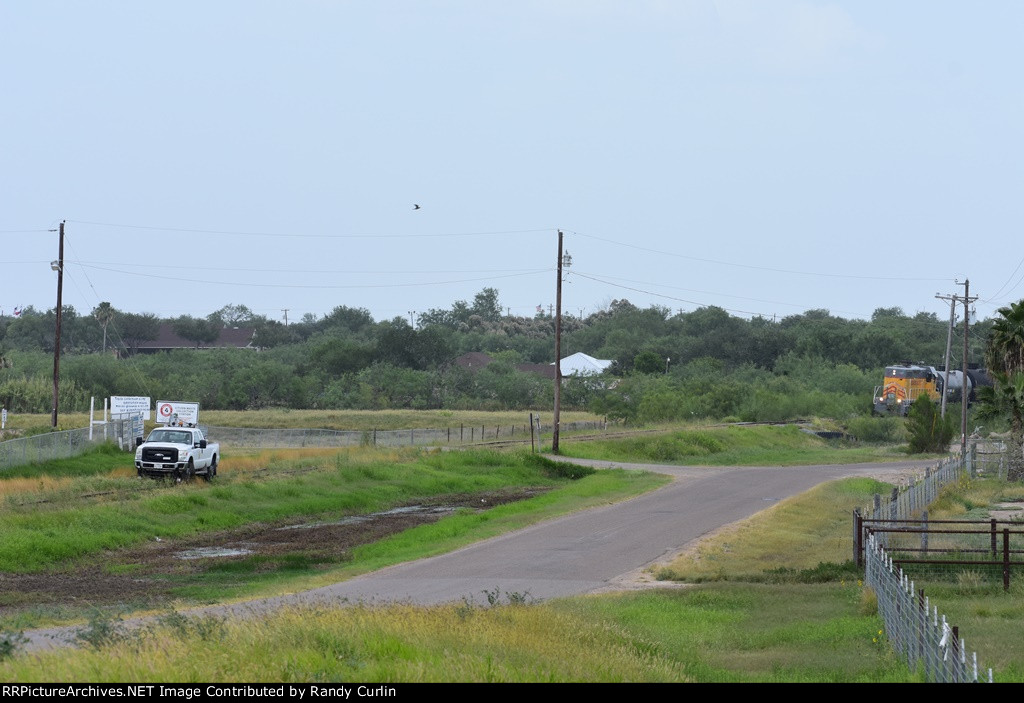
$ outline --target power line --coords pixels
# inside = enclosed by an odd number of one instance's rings
[[[578,272],[572,272],[571,275],[583,278],[607,285],[674,301],[686,303],[700,307],[708,307],[707,304],[654,292],[637,288],[614,283]],[[731,312],[762,317],[767,316],[763,313],[722,307],[721,309]]]
[[[576,235],[624,247],[656,254],[700,262],[740,268],[796,275],[864,280],[903,281],[949,281],[945,278],[914,278],[902,276],[868,276],[848,274],[841,274],[781,269],[704,258],[670,252],[617,241],[573,231]]]
[[[313,273],[332,274],[362,274],[385,275],[420,274],[502,273],[534,273],[539,269],[443,269],[403,270],[304,269],[254,268],[240,268],[221,266],[205,266],[154,264],[141,264],[133,262],[100,262],[80,260],[70,260],[69,263],[85,266],[99,267],[108,266],[129,266],[133,268],[153,268],[162,270],[175,269],[197,271],[205,271],[259,273],[292,273],[309,274]],[[40,262],[22,262],[24,263],[44,263]]]
[[[67,222],[96,226],[153,231],[204,234],[216,234],[233,236],[325,239],[368,239],[413,238],[463,237],[486,236],[503,236],[513,234],[544,233],[550,233],[553,228],[473,232],[463,232],[416,234],[301,234],[290,233],[200,229],[137,225],[69,220]]]
[[[140,277],[181,282],[244,287],[267,288],[318,289],[366,289],[416,287],[432,286],[484,281],[533,275],[549,271],[549,269],[537,269],[522,273],[474,278],[416,283],[357,284],[341,285],[278,284],[243,282],[232,282],[186,278],[175,276],[163,276],[82,264],[77,264],[82,267]]]

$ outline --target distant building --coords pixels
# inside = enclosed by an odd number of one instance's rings
[[[580,376],[598,375],[606,370],[614,363],[610,360],[601,360],[582,353],[577,353],[562,359],[561,364],[562,377],[575,375]],[[453,360],[455,364],[470,371],[477,371],[485,367],[494,360],[487,354],[482,352],[469,352]],[[528,363],[514,365],[516,370],[526,373],[532,373],[550,379],[554,379],[556,370],[554,362],[546,364]]]
[[[200,343],[198,347],[195,342],[181,337],[174,332],[173,325],[169,323],[160,323],[158,336],[155,340],[143,341],[138,344],[138,353],[151,353],[176,349],[197,349],[238,348],[257,349],[253,344],[256,328],[252,327],[222,328],[217,339],[213,342],[207,343]]]
[[[598,375],[604,372],[610,368],[614,362],[613,360],[605,360],[597,359],[581,352],[578,352],[562,359],[561,362],[561,372],[563,376],[577,375],[579,376]]]

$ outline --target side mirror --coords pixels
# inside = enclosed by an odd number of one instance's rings
[[[144,442],[144,438],[142,437],[136,437],[135,440],[135,447],[137,448],[143,444]]]
[[[199,447],[202,449],[206,449],[208,445],[208,443],[206,439],[202,439],[199,443]]]

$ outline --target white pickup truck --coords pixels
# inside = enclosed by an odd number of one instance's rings
[[[208,442],[201,429],[194,427],[164,427],[153,430],[144,442],[139,437],[134,460],[139,477],[172,477],[179,481],[190,480],[198,475],[209,481],[216,475],[219,456],[219,444]]]

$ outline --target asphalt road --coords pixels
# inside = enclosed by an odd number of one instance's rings
[[[653,470],[673,476],[675,480],[661,489],[626,501],[569,515],[478,543],[447,554],[398,565],[329,586],[297,594],[200,609],[194,613],[246,616],[293,604],[412,602],[418,604],[471,601],[486,604],[485,591],[527,595],[538,600],[595,592],[610,588],[625,576],[654,564],[719,528],[752,515],[782,499],[804,491],[820,483],[842,477],[917,474],[935,461],[911,461],[896,463],[785,467],[686,467],[573,460],[593,466]],[[29,650],[66,644],[78,628],[55,628],[26,632]],[[836,555],[841,561],[850,555]]]

